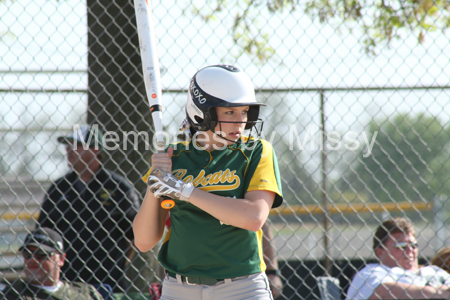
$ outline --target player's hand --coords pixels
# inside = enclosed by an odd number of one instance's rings
[[[173,147],[169,147],[167,152],[165,153],[157,153],[152,155],[151,161],[152,169],[159,169],[170,173],[172,170],[172,160],[171,158],[173,154]]]
[[[283,284],[281,278],[277,275],[271,274],[267,275],[267,276],[269,280],[269,283],[272,294],[274,299],[280,296],[282,292],[283,286]]]
[[[170,173],[160,169],[153,169],[148,178],[147,183],[150,188],[150,190],[156,198],[164,197],[168,197],[174,199],[189,201],[189,198],[193,191],[194,187],[192,183],[187,183],[182,181],[178,179]]]

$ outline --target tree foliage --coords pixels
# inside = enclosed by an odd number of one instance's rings
[[[288,133],[290,125],[294,124],[298,128],[300,132],[306,128],[307,122],[310,118],[306,113],[295,114],[289,113],[292,109],[292,104],[298,100],[291,94],[269,93],[271,94],[257,94],[258,102],[267,104],[268,107],[277,107],[274,111],[267,116],[261,116],[264,121],[264,125],[262,138],[268,140],[271,144],[276,145],[275,150],[277,156],[279,168],[281,171],[283,195],[285,202],[292,205],[303,204],[317,204],[320,194],[319,186],[310,169],[305,164],[303,152],[292,149]]]
[[[371,122],[369,131],[371,136],[376,132],[378,133],[372,154],[365,159],[359,154],[357,160],[346,170],[337,184],[341,192],[351,192],[359,198],[366,199],[371,202],[424,201],[429,203],[436,195],[449,193],[449,182],[448,149],[449,135],[439,119],[423,114],[413,116],[405,114],[399,114],[391,119],[375,120]]]
[[[271,14],[289,12],[300,10],[312,19],[324,24],[329,24],[338,29],[343,27],[353,34],[355,30],[359,30],[361,35],[360,40],[368,54],[375,55],[377,50],[390,45],[393,40],[399,40],[411,35],[416,36],[418,43],[423,43],[427,33],[439,30],[443,31],[450,26],[450,0],[380,0],[376,1],[366,0],[278,0],[258,1],[252,0],[238,1],[217,0],[205,2],[202,6],[190,3],[187,9],[191,11],[206,22],[212,21],[232,13],[235,18],[231,29],[234,42],[244,52],[255,55],[261,60],[266,60],[274,53],[273,49],[268,45],[269,35],[259,24],[264,22],[261,13],[266,11]]]

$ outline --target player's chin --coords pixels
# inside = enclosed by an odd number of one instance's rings
[[[227,142],[227,146],[228,144],[229,146],[234,144],[240,140],[240,137],[235,138],[235,137],[231,138],[228,138]]]
[[[414,262],[410,260],[406,260],[402,262],[402,267],[407,270],[413,269],[414,267]]]

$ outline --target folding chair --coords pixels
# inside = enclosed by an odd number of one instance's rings
[[[340,300],[341,295],[341,291],[339,279],[335,278],[336,277],[324,276],[319,276],[321,277],[317,277],[317,281],[320,293],[321,300]]]

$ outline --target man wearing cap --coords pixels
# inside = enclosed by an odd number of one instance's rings
[[[51,227],[61,233],[64,238],[66,250],[66,263],[62,269],[64,275],[68,280],[77,281],[83,281],[93,284],[106,283],[113,287],[114,292],[122,292],[126,290],[125,271],[127,255],[131,248],[131,243],[133,239],[132,222],[139,208],[138,197],[130,183],[124,177],[102,167],[103,151],[103,135],[96,125],[91,126],[83,125],[74,128],[73,134],[58,138],[58,142],[66,146],[68,164],[73,170],[54,182],[48,190],[42,204],[41,210],[38,220],[39,226]]]
[[[103,299],[97,290],[92,286],[84,283],[76,282],[71,283],[60,280],[60,268],[64,265],[65,257],[62,238],[58,233],[48,228],[40,228],[27,235],[23,245],[19,250],[22,252],[24,259],[24,272],[27,280],[17,280],[11,283],[0,283],[0,300],[21,299],[62,299],[73,300],[77,299],[82,300],[98,300]]]

